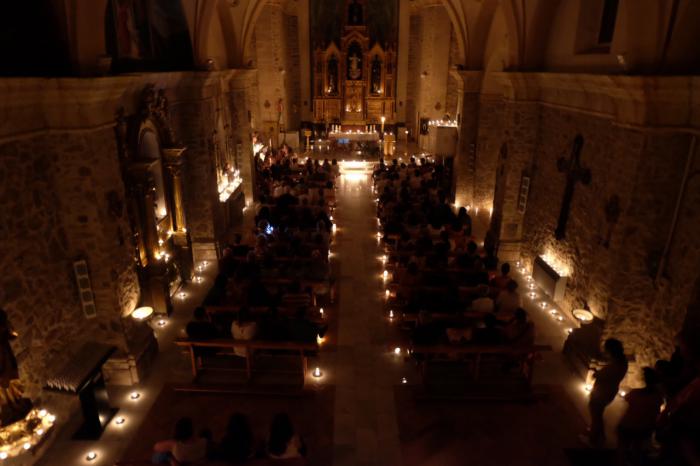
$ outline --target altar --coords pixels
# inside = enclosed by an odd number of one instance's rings
[[[381,139],[379,133],[375,132],[363,132],[359,131],[349,131],[329,132],[328,138],[335,141],[340,144],[346,144],[352,141],[370,141],[377,142]]]

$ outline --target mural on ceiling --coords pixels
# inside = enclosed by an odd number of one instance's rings
[[[316,46],[324,46],[333,41],[339,43],[343,28],[346,0],[310,0],[310,22],[312,43],[312,49]],[[364,22],[367,24],[372,41],[383,45],[396,42],[398,34],[398,0],[365,0],[364,5]]]

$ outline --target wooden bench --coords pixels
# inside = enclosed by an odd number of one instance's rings
[[[210,321],[216,320],[216,317],[222,315],[231,315],[235,317],[243,308],[243,306],[236,305],[238,306],[206,306],[205,311]],[[269,312],[271,308],[266,306],[247,308],[251,316],[264,316]],[[289,317],[295,317],[298,309],[294,308],[278,307],[276,310],[278,316]],[[321,324],[325,322],[320,314],[317,314],[317,316],[313,318],[308,318],[310,321]]]
[[[245,356],[236,356],[245,358],[245,366],[246,380],[250,381],[253,376],[255,352],[266,351],[283,352],[289,355],[298,355],[300,363],[300,381],[303,388],[307,371],[308,353],[318,353],[319,345],[315,343],[304,343],[288,341],[272,341],[252,340],[248,341],[228,339],[219,339],[200,341],[185,339],[179,339],[174,342],[179,346],[188,349],[193,377],[196,382],[200,372],[204,369],[202,357],[197,354],[202,350],[211,349],[216,350],[216,355],[228,355],[235,356],[236,349],[245,350]],[[210,367],[206,369],[235,371],[236,369]]]
[[[466,375],[467,379],[462,379],[465,390],[456,394],[461,397],[499,399],[510,399],[531,396],[531,391],[535,360],[540,352],[553,350],[550,345],[515,346],[501,345],[496,346],[454,345],[438,344],[440,345],[416,345],[410,348],[411,355],[418,361],[423,386],[428,392],[431,388],[440,387],[438,381],[430,379],[430,369],[436,365],[441,365],[451,382],[458,379],[460,375]],[[514,379],[512,372],[502,372],[502,366],[515,363],[518,371]],[[466,366],[466,372],[454,372],[454,366]],[[509,390],[508,381],[517,382],[514,386],[515,391]],[[493,372],[485,374],[484,365],[489,365]]]

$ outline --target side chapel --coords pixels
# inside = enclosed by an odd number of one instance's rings
[[[313,91],[314,99],[313,116],[315,124],[342,124],[347,129],[363,128],[368,124],[378,124],[383,116],[388,124],[394,123],[396,110],[395,90],[396,82],[396,44],[392,43],[383,45],[372,41],[367,23],[365,0],[346,0],[344,26],[339,45],[332,41],[323,48],[318,46],[313,54],[314,84]]]

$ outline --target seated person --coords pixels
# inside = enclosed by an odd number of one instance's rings
[[[471,310],[475,312],[490,313],[494,311],[495,305],[493,299],[489,297],[489,287],[485,285],[479,285],[477,288],[478,297],[472,301]]]
[[[310,321],[306,318],[306,307],[300,307],[297,311],[295,318],[288,322],[288,331],[289,335],[292,340],[304,343],[315,343],[317,340],[317,336],[323,338],[327,330],[327,326],[322,326]]]
[[[521,298],[517,290],[518,284],[514,280],[510,280],[507,285],[505,290],[501,291],[498,295],[496,301],[496,315],[498,319],[504,322],[509,322],[515,315],[515,311],[522,306]]]
[[[218,459],[234,465],[245,463],[255,455],[253,434],[248,420],[246,416],[240,413],[234,413],[229,419],[224,436],[221,441],[216,455]]]
[[[194,428],[192,419],[185,417],[180,419],[176,422],[174,435],[172,439],[160,441],[154,445],[153,464],[169,464],[172,466],[179,466],[183,464],[193,464],[205,460],[207,456],[208,442],[206,438],[194,436]]]
[[[532,346],[535,340],[534,323],[528,320],[528,316],[525,310],[519,307],[515,312],[514,317],[504,328],[503,331],[505,338],[511,344],[523,346]]]
[[[287,292],[282,295],[280,305],[281,307],[294,308],[310,306],[311,304],[311,297],[309,294],[302,291],[300,282],[296,280],[289,285]]]
[[[234,239],[234,243],[231,247],[232,256],[240,258],[245,258],[250,250],[252,249],[251,247],[242,243],[242,235],[236,232]]]
[[[200,307],[195,308],[193,315],[193,320],[187,324],[186,329],[187,337],[191,340],[203,341],[218,338],[218,332],[216,326],[207,319],[205,308],[200,306]]]
[[[418,314],[418,318],[415,329],[412,334],[411,340],[414,345],[431,345],[443,343],[446,336],[445,326],[437,322],[433,322],[432,317],[427,311],[420,311]]]
[[[292,423],[289,417],[286,413],[279,413],[273,418],[270,429],[270,433],[267,446],[267,454],[270,459],[279,460],[287,459],[302,458],[306,456],[306,448],[303,441],[300,436],[295,433]]]
[[[489,346],[502,344],[504,341],[502,332],[498,325],[498,321],[494,314],[487,314],[484,318],[483,327],[477,327],[474,332],[474,342],[480,345]]]
[[[506,262],[501,265],[501,275],[497,276],[492,279],[490,284],[496,291],[498,293],[501,291],[506,290],[508,284],[511,280],[510,274],[510,264]]]
[[[232,322],[231,329],[231,333],[234,340],[250,341],[254,339],[257,333],[257,324],[254,320],[253,321],[247,308],[242,308],[238,313],[237,319]],[[247,348],[235,348],[234,352],[237,356],[246,357],[248,353]]]

